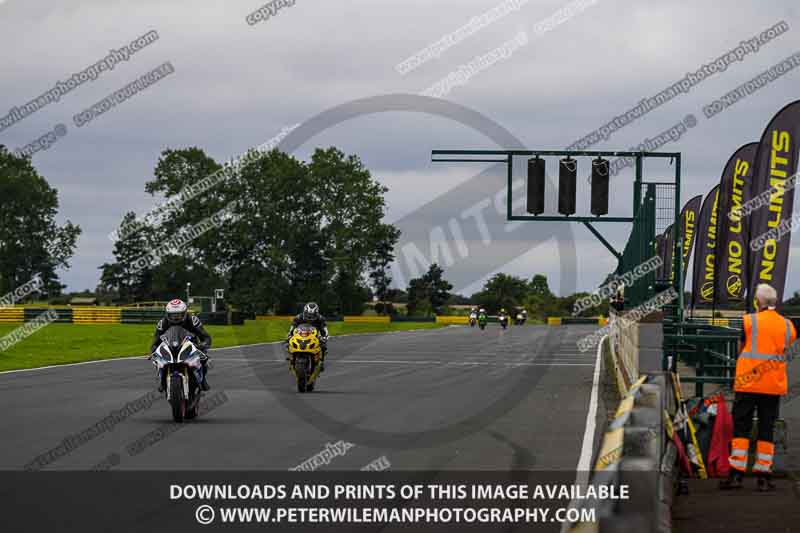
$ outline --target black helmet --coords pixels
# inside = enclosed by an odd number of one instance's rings
[[[310,302],[305,305],[303,309],[302,316],[304,320],[309,321],[317,320],[320,316],[318,303]]]

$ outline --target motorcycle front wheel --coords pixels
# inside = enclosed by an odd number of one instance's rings
[[[308,377],[307,366],[308,368],[308,360],[304,357],[299,356],[295,359],[294,366],[296,375],[297,383],[297,388],[299,393],[305,393],[308,389],[307,385]]]
[[[176,423],[182,423],[186,414],[186,401],[184,397],[183,388],[180,379],[172,378],[170,380],[170,401],[173,419]]]

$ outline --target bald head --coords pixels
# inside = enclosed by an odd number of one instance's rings
[[[775,309],[777,302],[777,294],[775,289],[768,284],[764,284],[762,283],[757,286],[755,293],[755,298],[757,302],[758,310],[771,309]]]

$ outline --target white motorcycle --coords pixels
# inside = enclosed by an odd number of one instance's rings
[[[197,418],[202,390],[200,386],[203,376],[203,370],[201,360],[203,353],[193,342],[194,338],[190,333],[180,326],[171,326],[160,338],[162,342],[149,358],[159,371],[160,378],[164,380],[166,391],[166,398],[170,404],[174,421],[180,423],[185,419]]]

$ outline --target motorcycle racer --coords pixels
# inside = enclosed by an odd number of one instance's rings
[[[313,302],[308,302],[304,307],[302,313],[298,314],[292,321],[287,337],[286,343],[288,348],[288,342],[297,327],[302,324],[309,324],[318,330],[320,339],[321,354],[320,367],[320,372],[324,371],[325,367],[324,363],[327,352],[327,342],[329,335],[326,320],[321,314],[319,309],[319,305]]]
[[[508,322],[508,314],[505,308],[503,308],[505,307],[501,308],[498,314],[498,320],[503,329],[507,328]]]
[[[161,337],[171,326],[179,326],[197,337],[197,347],[202,352],[201,361],[203,370],[202,375],[203,379],[200,385],[203,391],[211,390],[206,378],[209,359],[207,353],[212,343],[212,337],[205,329],[201,321],[197,316],[189,314],[187,304],[179,299],[173,299],[165,307],[165,316],[157,322],[156,327],[150,349],[150,353],[154,352],[161,343]],[[158,380],[159,384],[159,392],[164,392],[165,386],[163,373],[159,372]]]

